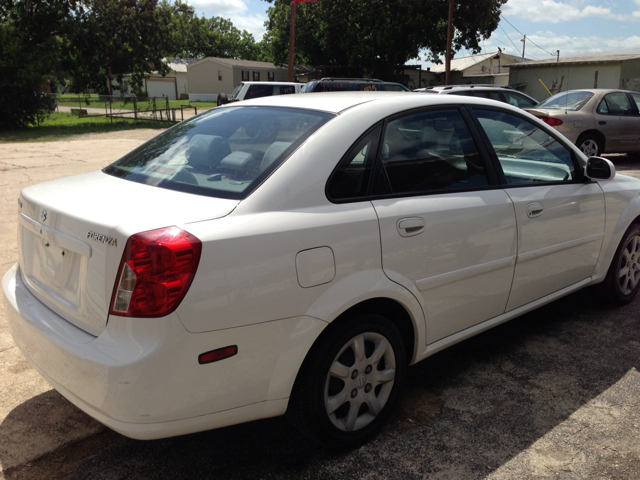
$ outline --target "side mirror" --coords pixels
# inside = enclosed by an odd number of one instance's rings
[[[590,179],[599,180],[612,180],[615,176],[615,167],[612,162],[607,159],[600,157],[589,157],[585,169],[585,176]]]

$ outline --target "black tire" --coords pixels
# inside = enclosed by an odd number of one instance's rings
[[[218,94],[217,103],[219,105],[224,105],[230,102],[226,93],[220,93]]]
[[[588,157],[602,155],[604,147],[600,138],[595,134],[591,133],[587,133],[580,136],[576,142],[576,146]]]
[[[389,417],[400,391],[407,364],[406,353],[401,334],[394,324],[380,315],[370,314],[361,316],[343,325],[331,325],[325,330],[308,355],[297,377],[289,403],[287,415],[290,420],[303,434],[330,449],[344,449],[355,448],[376,436]],[[358,348],[365,354],[358,359],[355,352]]]
[[[602,292],[606,300],[611,304],[615,306],[620,306],[630,303],[634,298],[640,288],[640,224],[634,223],[629,228],[622,239],[617,249],[604,282],[601,284]]]

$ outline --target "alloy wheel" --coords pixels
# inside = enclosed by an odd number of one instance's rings
[[[392,391],[396,372],[396,359],[394,350],[389,341],[381,333],[365,332],[354,337],[346,343],[334,358],[326,378],[324,400],[326,412],[333,425],[340,430],[348,432],[359,430],[370,424],[382,410],[387,402]]]
[[[633,235],[628,240],[622,251],[622,255],[620,259],[618,275],[618,283],[620,291],[623,295],[628,295],[633,291],[640,281],[640,235]]]

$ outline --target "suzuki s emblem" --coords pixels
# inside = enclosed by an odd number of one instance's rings
[[[46,210],[47,209],[43,209],[41,213],[41,217],[42,221],[46,221],[47,219],[48,214]]]

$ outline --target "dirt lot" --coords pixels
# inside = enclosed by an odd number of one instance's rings
[[[298,435],[283,419],[273,419],[172,439],[144,442],[127,439],[102,427],[63,399],[32,369],[14,345],[0,306],[0,477],[13,478],[273,478],[451,479],[468,478],[512,479],[517,478],[640,478],[640,298],[625,308],[612,309],[598,302],[592,289],[587,289],[458,345],[411,368],[399,411],[375,441],[352,452],[335,453],[321,450]],[[138,130],[124,133],[86,135],[66,142],[0,144],[0,273],[4,274],[17,260],[16,234],[18,190],[28,185],[101,168],[159,131]],[[640,160],[611,155],[618,170],[640,178]]]

